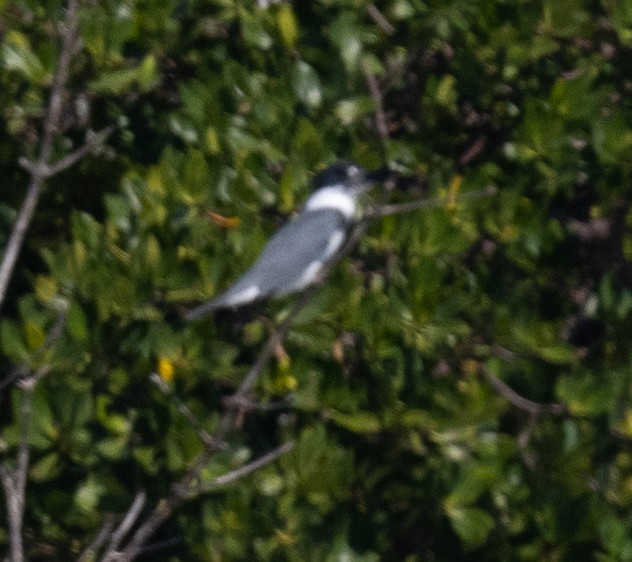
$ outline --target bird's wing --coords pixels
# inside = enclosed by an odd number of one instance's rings
[[[340,247],[344,240],[348,224],[343,214],[330,208],[302,213],[294,220],[287,223],[270,239],[257,260],[248,270],[237,279],[229,289],[212,300],[188,312],[187,319],[195,319],[219,308],[234,307],[272,296],[281,296],[301,289],[314,282],[322,267]]]
[[[278,296],[299,290],[311,282],[322,266],[340,246],[344,238],[346,222],[342,214],[333,210],[319,210],[300,214],[295,220],[286,224],[270,239],[257,260],[223,295],[229,306],[271,296]],[[313,273],[310,279],[309,273]]]
[[[244,274],[243,278],[251,277],[258,285],[265,296],[286,294],[301,289],[312,282],[320,269],[339,248],[345,237],[348,224],[343,214],[333,209],[322,209],[303,213],[280,229],[268,242],[258,259],[249,271]]]

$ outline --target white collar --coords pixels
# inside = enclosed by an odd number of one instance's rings
[[[329,187],[322,188],[315,192],[307,201],[304,208],[307,211],[314,211],[324,209],[328,209],[335,210],[341,213],[348,219],[352,218],[356,210],[356,197],[341,185],[337,184]]]

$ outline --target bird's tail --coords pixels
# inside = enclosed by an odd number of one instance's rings
[[[216,310],[225,306],[225,304],[223,296],[220,296],[194,308],[187,311],[184,315],[185,320],[190,321],[195,320],[212,313]]]

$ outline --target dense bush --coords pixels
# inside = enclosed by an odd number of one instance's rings
[[[632,222],[630,177],[632,173],[632,3],[608,1],[397,0],[372,3],[363,0],[263,1],[80,2],[76,36],[72,32],[73,2],[0,2],[0,160],[3,169],[0,240],[6,249],[22,203],[39,172],[33,161],[53,165],[73,153],[77,161],[39,179],[45,181],[1,309],[0,467],[7,508],[0,517],[0,545],[17,561],[10,498],[20,498],[19,474],[25,475],[22,537],[26,560],[65,560],[78,557],[103,528],[107,540],[83,559],[125,547],[162,498],[174,498],[173,515],[139,546],[152,546],[151,560],[632,560],[632,345]],[[180,320],[183,310],[225,288],[250,263],[272,232],[302,204],[312,173],[341,158],[373,168],[388,164],[414,180],[374,193],[374,201],[393,204],[437,197],[440,205],[379,218],[292,320],[282,342],[266,345],[275,326],[292,313],[292,299],[264,304],[252,313],[226,313],[191,324]],[[46,120],[64,52],[71,52],[67,79],[60,85],[61,107],[45,159]],[[252,391],[237,406],[229,399],[262,351],[272,354]],[[295,448],[230,484],[216,479],[292,441]],[[118,546],[107,542],[140,490],[146,494],[133,529]],[[197,480],[211,489],[180,499],[175,489],[202,454]],[[162,392],[148,377],[156,370],[171,390]],[[491,197],[471,197],[490,185],[497,189]]]

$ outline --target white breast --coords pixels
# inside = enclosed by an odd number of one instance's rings
[[[305,207],[305,211],[313,211],[323,209],[330,209],[338,211],[344,215],[348,219],[352,218],[355,213],[356,207],[356,198],[340,185],[335,186],[323,188],[315,192],[307,201]]]

